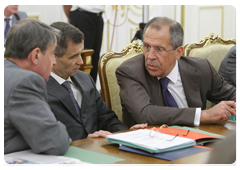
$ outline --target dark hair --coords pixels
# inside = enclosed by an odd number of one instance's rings
[[[58,40],[57,46],[54,53],[57,57],[62,57],[65,53],[67,49],[69,40],[70,41],[72,41],[72,43],[76,44],[83,43],[84,37],[84,35],[79,29],[72,25],[64,22],[55,22],[51,24],[51,27],[53,27],[59,30],[60,30],[60,38]]]
[[[22,19],[20,20],[10,28],[6,38],[5,48],[5,52],[4,57],[7,58],[26,59],[31,51],[36,48],[40,48],[41,51],[45,54],[45,53],[47,49],[51,44],[56,42],[59,35],[59,30],[55,29],[44,23],[40,21],[39,20],[26,18],[27,19]]]
[[[178,22],[167,17],[156,17],[152,19],[146,24],[146,25],[143,32],[143,38],[145,33],[145,32],[148,27],[153,28],[159,30],[161,30],[162,26],[169,26],[169,29],[171,37],[171,44],[173,47],[173,49],[175,49],[180,46],[182,46],[183,42],[183,38],[184,34],[182,26]]]

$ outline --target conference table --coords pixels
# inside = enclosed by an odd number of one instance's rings
[[[125,159],[125,161],[116,162],[116,164],[200,164],[205,163],[210,153],[209,151],[204,152],[200,153],[190,156],[171,161],[166,160],[142,155],[124,151],[122,151],[118,149],[119,145],[105,141],[105,138],[101,137],[103,138],[89,138],[73,141],[70,146],[73,146],[92,151],[112,156]],[[236,130],[236,122],[231,121],[227,121],[227,122],[216,124],[211,124],[201,125],[198,127],[190,127],[197,129],[221,135],[227,135],[232,132]],[[148,126],[148,128],[157,127],[159,127],[159,125],[154,125],[156,126]],[[212,147],[213,145],[208,143],[207,147]],[[121,131],[121,132],[125,132],[126,131]]]

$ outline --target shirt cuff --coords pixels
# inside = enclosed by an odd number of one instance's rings
[[[194,122],[194,126],[199,126],[200,124],[201,110],[201,108],[196,108]]]

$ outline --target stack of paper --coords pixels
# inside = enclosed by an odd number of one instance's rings
[[[158,153],[175,150],[178,149],[187,147],[192,146],[196,144],[196,140],[180,137],[175,137],[171,135],[156,132],[146,129],[139,129],[139,130],[122,133],[110,135],[107,136],[106,141],[110,141],[111,142],[120,144],[147,151],[151,153]]]
[[[82,162],[82,161],[78,159],[61,156],[50,155],[40,154],[36,154],[31,151],[33,150],[24,150],[26,151],[21,151],[8,154],[5,154],[4,157],[6,163],[11,164],[89,164],[86,162]]]

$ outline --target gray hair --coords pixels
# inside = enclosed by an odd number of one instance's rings
[[[72,25],[64,22],[55,22],[51,24],[51,27],[53,27],[61,31],[60,38],[58,40],[57,46],[54,53],[56,56],[57,57],[61,57],[66,53],[68,46],[69,41],[72,41],[72,43],[77,44],[83,43],[84,37],[84,35],[79,29]]]
[[[56,42],[59,35],[59,30],[57,30],[42,22],[38,20],[26,18],[27,19],[22,19],[20,20],[10,28],[8,33],[7,36],[5,46],[5,52],[4,57],[7,58],[12,58],[21,59],[26,59],[30,53],[33,49],[38,48],[45,54],[46,51],[49,46],[50,45]]]
[[[164,17],[156,17],[152,19],[146,24],[146,25],[143,32],[143,38],[145,33],[145,32],[148,27],[153,28],[159,30],[161,30],[162,26],[169,26],[169,29],[171,37],[171,44],[173,48],[174,49],[175,49],[180,46],[182,46],[183,42],[183,38],[184,34],[182,26],[177,21],[170,19],[172,18]]]

